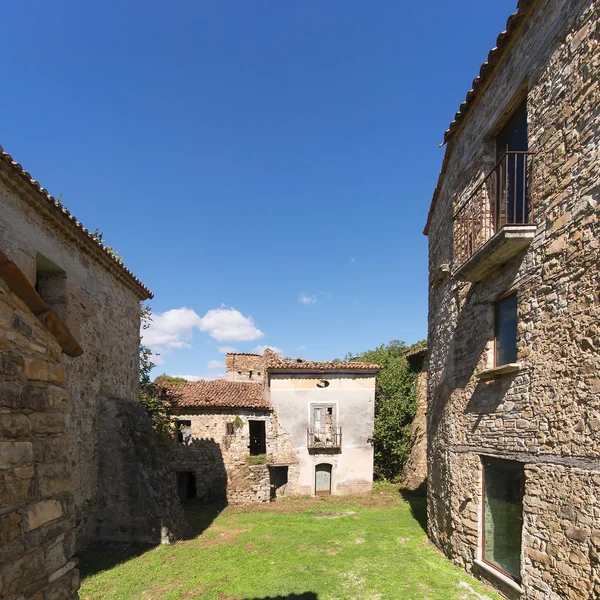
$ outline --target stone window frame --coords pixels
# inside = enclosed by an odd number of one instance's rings
[[[481,475],[479,532],[477,550],[478,558],[474,561],[478,566],[491,573],[506,583],[515,590],[522,592],[522,577],[517,578],[508,573],[498,566],[485,559],[485,481],[486,461],[494,461],[500,463],[507,463],[520,466],[521,472],[520,498],[521,502],[521,552],[519,558],[520,570],[522,574],[523,562],[523,541],[524,519],[523,503],[525,495],[525,463],[520,461],[502,457],[487,455],[480,455]]]

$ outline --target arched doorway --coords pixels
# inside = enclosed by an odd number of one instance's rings
[[[318,496],[331,494],[331,483],[332,467],[330,464],[322,463],[315,466],[315,494]]]

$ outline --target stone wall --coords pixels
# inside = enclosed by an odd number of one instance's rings
[[[226,379],[230,381],[250,381],[263,382],[265,374],[265,370],[264,359],[262,355],[248,354],[228,353],[226,356]]]
[[[401,480],[403,486],[410,490],[415,491],[424,492],[427,478],[427,373],[426,367],[419,374],[417,382],[417,410],[411,428],[411,433],[413,437],[413,443],[410,455],[402,471]],[[421,361],[421,365],[417,367],[419,370],[424,368]]]
[[[146,292],[108,258],[95,255],[54,207],[6,170],[6,165],[0,161],[0,240],[8,258],[17,264],[33,286],[37,280],[39,293],[58,313],[85,353],[77,359],[63,358],[66,376],[67,406],[65,410],[66,442],[72,491],[75,505],[76,545],[79,551],[95,539],[98,530],[104,539],[111,530],[122,540],[121,524],[127,519],[123,511],[125,508],[134,510],[134,504],[124,502],[124,497],[133,498],[137,494],[137,513],[129,515],[136,524],[126,530],[133,534],[134,531],[152,530],[157,521],[154,509],[145,511],[146,502],[152,502],[141,493],[142,489],[154,493],[160,489],[167,493],[164,483],[152,492],[142,485],[141,491],[127,485],[136,485],[141,474],[134,471],[141,463],[133,464],[127,476],[103,479],[99,464],[123,464],[137,449],[120,444],[101,442],[100,433],[120,425],[112,421],[111,405],[138,402],[140,303]],[[148,520],[146,529],[137,522],[145,514]],[[119,504],[112,509],[106,503],[113,498]],[[110,527],[106,520],[114,516],[116,520]],[[99,511],[102,513],[102,522],[98,522]],[[170,498],[176,499],[173,487]]]
[[[525,467],[524,514],[521,563],[522,599],[600,598],[598,575],[598,499],[600,495],[600,305],[598,272],[600,176],[600,74],[599,9],[598,2],[549,0],[538,3],[497,68],[493,79],[472,109],[452,143],[452,151],[429,231],[429,267],[431,284],[443,263],[453,264],[453,213],[455,204],[465,198],[494,160],[493,133],[499,122],[526,95],[530,150],[535,151],[532,195],[538,233],[529,248],[480,283],[461,282],[451,275],[439,285],[429,287],[428,457],[429,485],[428,507],[430,536],[455,562],[489,579],[509,598],[520,594],[474,562],[481,557],[481,456],[495,456],[522,462]],[[516,292],[518,301],[518,373],[488,382],[476,378],[476,373],[493,365],[494,301],[507,292]]]
[[[174,447],[172,469],[177,472],[194,472],[196,476],[196,497],[206,502],[226,502],[235,503],[266,502],[270,500],[267,464],[289,465],[289,477],[293,480],[297,475],[295,468],[298,462],[287,433],[278,423],[273,411],[238,409],[191,409],[181,408],[176,419],[191,421],[191,439],[187,445],[180,444]],[[250,454],[249,420],[265,421],[266,435],[266,453],[264,465],[255,465]],[[233,434],[227,434],[227,423],[233,424],[237,421]]]
[[[79,576],[73,556],[75,549],[73,498],[71,492],[71,472],[65,424],[68,400],[62,351],[58,343],[18,297],[0,280],[0,587],[0,597],[18,600],[68,600],[75,598],[79,583]]]

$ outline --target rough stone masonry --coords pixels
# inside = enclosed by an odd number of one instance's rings
[[[585,599],[600,598],[600,281],[599,277],[600,125],[600,3],[588,0],[520,2],[517,15],[511,18],[446,136],[448,145],[426,230],[429,236],[428,514],[430,536],[455,562],[492,582],[505,596],[534,600]],[[531,244],[477,282],[458,277],[455,216],[496,162],[495,137],[522,101],[526,107],[528,151],[533,152],[533,171],[528,185],[535,231]],[[482,555],[483,463],[486,457],[506,459],[521,466],[523,472],[521,553],[518,557],[520,576],[512,579],[486,564]],[[494,304],[513,292],[517,299],[517,360],[510,373],[494,373]],[[491,251],[493,240],[477,251],[481,255]]]

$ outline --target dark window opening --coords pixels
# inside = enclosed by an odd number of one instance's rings
[[[497,367],[511,363],[515,363],[517,359],[517,337],[518,329],[517,312],[518,304],[516,295],[512,295],[495,303],[495,366]]]
[[[192,440],[191,421],[189,420],[177,420],[176,424],[177,430],[177,444],[189,445]]]
[[[235,426],[233,422],[227,422],[226,425],[226,435],[234,435],[235,433]]]
[[[177,472],[177,489],[179,497],[182,502],[196,498],[197,491],[196,480],[196,472]]]
[[[281,496],[285,494],[286,486],[288,482],[288,466],[269,466],[270,484],[270,497],[273,501],[277,496]]]
[[[249,377],[251,380],[253,376],[253,372],[251,369],[249,372]]]
[[[483,458],[483,527],[482,552],[483,560],[517,581],[520,581],[520,569],[523,510],[522,504],[524,481],[523,467],[521,463],[510,461],[488,458]]]
[[[67,315],[67,279],[65,271],[42,255],[37,253],[36,260],[36,275],[35,288],[37,292],[47,305],[55,311],[63,322],[66,323]]]
[[[250,450],[250,455],[256,456],[257,455],[266,454],[266,427],[265,421],[257,421],[249,420]]]

